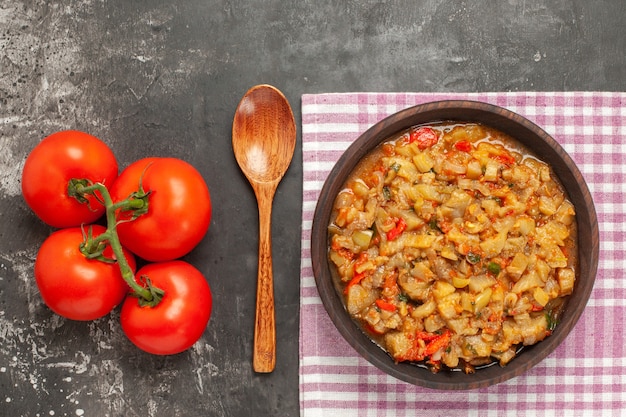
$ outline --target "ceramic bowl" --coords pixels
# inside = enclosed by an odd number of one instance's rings
[[[344,153],[331,171],[323,187],[316,207],[312,228],[311,247],[312,265],[318,291],[324,306],[337,329],[349,344],[368,361],[391,376],[410,383],[435,389],[458,390],[484,387],[502,382],[525,372],[548,356],[568,335],[579,319],[586,305],[592,289],[596,274],[599,250],[599,234],[596,214],[590,192],[577,166],[561,146],[547,133],[535,124],[520,115],[506,109],[485,103],[472,101],[439,101],[415,106],[396,113],[377,123],[359,137]],[[424,367],[409,363],[397,363],[365,334],[345,309],[341,291],[334,282],[328,257],[328,227],[335,198],[343,186],[346,179],[361,159],[381,142],[412,126],[431,123],[439,121],[477,122],[497,129],[509,135],[527,147],[552,167],[575,207],[578,230],[579,263],[574,290],[567,301],[559,323],[551,335],[533,346],[523,347],[516,357],[504,367],[497,364],[477,369],[475,373],[469,374],[453,370],[445,370],[435,373]]]

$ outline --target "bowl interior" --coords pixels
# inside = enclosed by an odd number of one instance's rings
[[[399,112],[381,121],[362,134],[344,153],[331,171],[323,187],[317,204],[312,227],[311,248],[312,265],[317,287],[324,306],[337,329],[353,348],[368,361],[383,371],[401,380],[417,385],[438,389],[469,389],[489,386],[522,374],[550,354],[565,338],[577,322],[584,309],[590,295],[596,274],[599,250],[599,235],[596,213],[590,193],[580,171],[565,150],[548,134],[539,127],[523,117],[506,109],[481,102],[467,101],[442,101],[415,106]],[[574,291],[567,302],[559,323],[551,336],[536,345],[526,347],[505,367],[495,365],[476,370],[475,374],[465,374],[459,371],[441,371],[435,374],[423,367],[408,363],[394,363],[390,356],[371,340],[350,317],[344,306],[341,293],[335,286],[328,260],[328,240],[327,227],[329,223],[335,198],[343,186],[345,180],[362,158],[380,143],[396,133],[415,125],[438,122],[439,121],[477,122],[497,129],[511,136],[540,156],[543,161],[551,165],[575,207],[578,230],[578,247],[586,250],[579,250],[579,262]]]

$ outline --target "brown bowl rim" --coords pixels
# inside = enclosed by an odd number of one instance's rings
[[[497,384],[522,374],[540,362],[556,349],[577,323],[589,299],[596,276],[599,256],[599,235],[597,217],[590,191],[577,165],[557,141],[540,127],[526,118],[508,109],[484,102],[469,100],[443,100],[416,105],[392,114],[375,124],[357,138],[341,156],[330,172],[320,193],[314,214],[311,233],[311,256],[313,273],[321,300],[332,321],[345,340],[366,360],[384,372],[402,381],[432,389],[449,390],[463,390],[481,388]],[[415,125],[434,123],[440,121],[478,122],[495,128],[511,136],[527,146],[549,164],[564,186],[577,212],[578,246],[587,250],[579,251],[579,266],[574,290],[567,303],[560,322],[550,336],[540,343],[523,348],[517,357],[504,367],[496,365],[476,370],[475,374],[465,374],[459,371],[442,371],[436,374],[423,367],[407,363],[396,364],[387,353],[372,341],[351,318],[345,309],[341,296],[333,281],[327,257],[328,245],[327,227],[329,222],[333,203],[347,176],[367,153],[377,145],[394,134]]]

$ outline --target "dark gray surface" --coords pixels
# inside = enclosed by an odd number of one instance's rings
[[[293,163],[276,194],[273,226],[278,345],[276,372],[257,376],[251,369],[258,222],[254,195],[232,156],[230,133],[235,107],[246,90],[255,84],[270,83],[284,91],[300,121],[300,94],[341,91],[460,91],[585,90],[624,90],[626,86],[625,32],[626,3],[621,0],[591,1],[582,0],[430,1],[302,1],[126,0],[36,1],[0,0],[0,416],[298,416],[298,301],[302,159],[300,133]],[[214,215],[207,238],[186,258],[206,274],[214,294],[213,316],[201,341],[192,350],[172,357],[156,357],[138,351],[122,336],[117,309],[110,317],[89,323],[67,321],[52,314],[41,302],[31,269],[39,245],[51,231],[31,214],[20,197],[19,176],[28,151],[47,134],[72,127],[97,135],[112,147],[122,166],[147,155],[180,157],[195,165],[207,180],[214,201]]]

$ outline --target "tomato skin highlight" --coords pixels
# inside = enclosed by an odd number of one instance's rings
[[[104,142],[92,135],[74,130],[67,130],[54,133],[46,137],[34,148],[26,159],[22,173],[22,194],[29,207],[45,223],[56,228],[72,227],[92,223],[104,214],[104,206],[97,201],[93,195],[88,197],[90,204],[81,204],[67,193],[68,181],[73,178],[87,179],[110,186],[118,175],[118,164],[112,151]]]
[[[41,245],[35,262],[34,271],[36,282],[43,300],[48,307],[57,314],[69,319],[83,321],[96,319],[104,316],[121,303],[128,291],[128,286],[122,277],[117,263],[106,263],[99,260],[89,260],[79,251],[79,246],[83,240],[83,230],[78,227],[59,230],[51,234]],[[134,271],[136,267],[135,258],[129,251],[123,250],[130,267]],[[94,238],[107,230],[101,225],[92,225]],[[104,252],[105,257],[114,258],[112,250],[109,246]]]
[[[145,191],[151,193],[148,197],[148,212],[131,221],[123,221],[118,224],[117,229],[121,243],[138,256],[149,261],[166,261],[179,258],[187,254],[200,242],[207,232],[210,224],[212,209],[210,194],[205,181],[197,170],[187,162],[174,158],[151,157],[142,159],[131,164],[121,173],[110,189],[114,203],[123,200],[138,189],[140,180]],[[118,220],[129,220],[130,213],[118,213]]]
[[[143,276],[149,278],[153,285],[165,291],[160,303],[156,307],[140,306],[138,298],[130,296],[126,298],[122,307],[120,319],[123,330],[131,342],[144,351],[158,355],[170,355],[182,352],[191,347],[202,335],[210,318],[212,306],[212,295],[209,285],[201,272],[191,265],[183,261],[170,261],[158,263],[148,264],[140,269],[135,276],[139,283]]]

